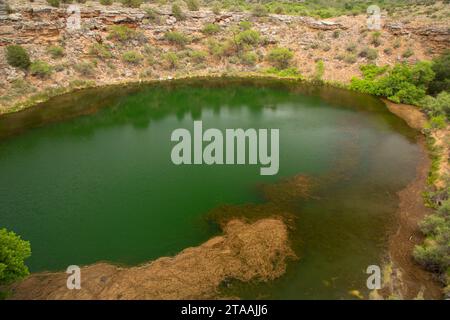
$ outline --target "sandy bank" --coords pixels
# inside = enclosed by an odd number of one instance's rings
[[[235,219],[228,222],[223,228],[224,234],[213,238],[197,247],[187,248],[174,257],[163,257],[149,263],[137,267],[123,268],[105,263],[99,263],[81,268],[81,290],[68,290],[66,284],[68,275],[63,272],[34,274],[12,287],[12,299],[207,299],[220,298],[219,286],[226,279],[237,279],[243,281],[265,281],[272,280],[280,276],[285,272],[287,260],[295,256],[288,244],[288,231],[286,226],[281,220],[273,218],[260,220],[251,224]]]

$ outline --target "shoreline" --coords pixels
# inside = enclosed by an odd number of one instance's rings
[[[412,128],[418,131],[418,143],[422,155],[416,168],[416,177],[403,189],[398,192],[399,204],[396,217],[397,223],[397,228],[390,237],[388,254],[389,266],[385,271],[384,277],[389,280],[384,282],[384,287],[379,291],[384,298],[397,297],[404,299],[422,298],[427,299],[442,299],[443,295],[442,290],[443,288],[432,273],[422,268],[414,259],[412,253],[415,246],[421,244],[425,238],[418,228],[418,223],[434,211],[426,206],[422,193],[428,189],[428,177],[432,169],[432,163],[430,151],[423,130],[427,121],[426,116],[416,106],[394,103],[386,99],[382,99],[389,111],[401,118]]]
[[[402,118],[411,127],[421,132],[418,141],[421,151],[421,157],[416,169],[416,176],[410,184],[398,192],[399,200],[399,207],[396,214],[397,228],[389,237],[388,252],[390,268],[389,273],[384,278],[389,279],[385,284],[384,288],[379,291],[384,298],[395,296],[406,299],[412,299],[418,297],[423,297],[427,299],[442,299],[442,288],[431,272],[425,270],[415,262],[412,256],[412,251],[415,245],[420,244],[424,238],[418,230],[417,224],[428,214],[433,211],[425,206],[421,193],[427,189],[427,180],[431,167],[430,151],[425,136],[422,131],[426,123],[426,117],[416,106],[397,104],[381,98],[388,109],[398,117]],[[244,73],[232,73],[202,74],[177,77],[171,77],[136,81],[135,79],[125,81],[113,82],[109,84],[97,84],[74,88],[66,88],[57,94],[48,96],[42,100],[34,100],[29,103],[24,102],[22,107],[0,115],[1,116],[31,108],[54,97],[75,92],[83,89],[125,85],[152,84],[161,82],[194,79],[229,78],[277,80],[310,84],[314,82],[298,77],[281,77],[276,75],[248,72]],[[329,86],[341,89],[345,88],[345,84],[337,84],[324,82],[322,86]],[[103,263],[98,262],[86,267],[95,266]],[[40,274],[40,273],[30,275],[27,279]],[[211,238],[208,242],[215,238]]]

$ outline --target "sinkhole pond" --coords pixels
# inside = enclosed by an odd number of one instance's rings
[[[297,299],[349,299],[348,290],[359,290],[366,295],[367,265],[381,264],[386,256],[389,235],[396,227],[397,193],[414,179],[420,153],[416,132],[389,111],[381,101],[373,97],[330,87],[322,87],[277,80],[211,79],[199,79],[87,89],[57,97],[30,109],[0,117],[0,226],[12,230],[31,242],[32,254],[27,263],[31,271],[63,270],[70,265],[83,265],[104,261],[133,266],[162,256],[175,255],[186,247],[195,246],[220,233],[219,225],[207,217],[225,207],[233,212],[233,206],[245,217],[246,211],[242,206],[263,204],[289,198],[281,206],[294,217],[290,240],[298,259],[289,263],[286,273],[278,279],[267,283],[240,283],[231,281],[223,290],[242,298]],[[171,132],[179,127],[192,130],[194,120],[202,120],[204,128],[279,129],[280,163],[278,175],[264,176],[259,174],[260,165],[174,165],[171,160]],[[312,187],[308,197],[291,190],[310,180]],[[300,176],[299,183],[279,183]],[[272,190],[269,200],[265,191]]]

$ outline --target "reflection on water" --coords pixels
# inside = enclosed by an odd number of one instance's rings
[[[414,177],[419,151],[413,130],[389,112],[380,101],[368,96],[332,88],[301,85],[294,82],[228,79],[197,79],[193,80],[84,90],[55,98],[34,108],[0,117],[0,203],[0,225],[16,231],[32,243],[33,254],[29,262],[32,271],[63,269],[71,264],[82,265],[104,260],[133,265],[162,256],[174,254],[187,247],[198,245],[218,232],[216,222],[236,215],[252,219],[273,215],[283,216],[291,228],[291,243],[299,259],[291,263],[286,274],[278,280],[266,284],[229,282],[223,288],[228,294],[249,298],[349,298],[348,291],[356,289],[365,294],[366,266],[381,263],[385,252],[387,236],[397,205],[396,193]],[[205,128],[280,128],[280,170],[277,176],[259,176],[259,166],[174,166],[170,160],[170,133],[180,127],[192,130],[193,120],[202,120]]]

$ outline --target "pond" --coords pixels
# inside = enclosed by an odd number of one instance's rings
[[[27,262],[31,271],[63,270],[70,265],[83,265],[105,260],[121,264],[134,265],[163,256],[173,255],[188,247],[198,245],[220,232],[218,225],[212,222],[210,213],[218,208],[236,206],[245,215],[242,205],[268,203],[266,189],[295,177],[307,177],[313,187],[309,196],[290,195],[289,184],[274,196],[289,195],[289,203],[281,206],[295,217],[290,237],[294,249],[299,259],[291,262],[285,275],[269,284],[232,282],[223,290],[243,298],[300,299],[349,299],[348,290],[358,290],[367,295],[365,270],[371,264],[381,265],[387,253],[387,240],[395,225],[395,215],[398,204],[397,192],[414,179],[420,152],[416,132],[387,110],[381,101],[369,96],[334,88],[312,86],[295,82],[272,80],[200,79],[88,89],[57,97],[28,110],[0,117],[0,226],[14,231],[32,243],[32,256]],[[270,176],[259,175],[259,165],[174,165],[171,160],[171,151],[175,143],[170,140],[172,131],[178,128],[192,129],[194,120],[201,120],[204,128],[270,128],[279,128],[280,153],[278,174]]]

